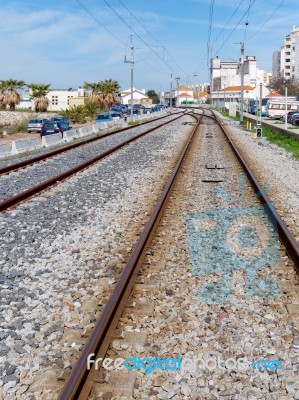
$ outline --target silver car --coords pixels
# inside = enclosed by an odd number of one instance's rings
[[[45,119],[36,118],[38,119],[33,119],[28,122],[27,127],[27,132],[31,133],[32,132],[41,132],[43,126],[45,122],[49,122],[49,120],[44,118]]]

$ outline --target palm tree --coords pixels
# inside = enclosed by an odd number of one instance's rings
[[[11,111],[15,111],[15,106],[20,103],[22,99],[20,95],[16,90],[19,89],[23,88],[25,86],[25,82],[22,80],[18,80],[11,79],[4,81],[6,85],[6,87],[7,91],[8,89],[8,93],[5,94],[4,99],[4,103],[5,105],[9,105]]]
[[[101,109],[107,109],[112,105],[118,102],[116,95],[119,91],[120,87],[119,83],[110,79],[94,83],[84,82],[84,88],[91,91],[91,95],[89,96],[89,100],[91,103],[95,103],[99,105]]]
[[[66,116],[71,122],[79,124],[82,124],[86,122],[85,106],[83,105],[74,105],[68,109],[62,110],[61,109],[60,114]]]
[[[100,88],[100,84],[95,82],[84,82],[84,86],[83,84],[84,89],[92,91],[89,97],[89,99],[90,103],[94,103],[98,104],[99,102],[99,96]]]
[[[46,96],[49,91],[50,84],[46,84],[40,83],[42,84],[35,84],[33,83],[28,85],[28,86],[30,90],[30,96],[33,100],[34,98],[35,106],[35,111],[38,112],[46,112],[49,105],[49,101],[47,97]]]
[[[7,88],[6,82],[2,80],[0,82],[0,109],[5,109],[5,105],[4,101],[5,97],[5,93],[4,93]]]
[[[102,108],[108,108],[114,104],[119,102],[116,96],[119,91],[120,87],[119,83],[110,79],[108,80],[100,81],[99,83],[101,92],[99,96],[99,101],[101,109]]]
[[[99,110],[97,109],[99,108],[98,104],[89,102],[84,105],[84,112],[87,117],[91,118],[95,117]]]

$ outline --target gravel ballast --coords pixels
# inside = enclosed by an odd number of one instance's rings
[[[4,364],[0,381],[0,393],[7,399],[30,399],[29,393],[34,393],[41,398],[56,398],[57,387],[63,385],[64,374],[68,372],[101,310],[131,250],[154,202],[177,157],[178,150],[185,142],[191,127],[180,125],[183,120],[190,121],[190,116],[163,128],[124,148],[116,154],[39,197],[0,216],[1,252],[1,276],[0,280],[1,296],[1,331],[0,362]],[[58,376],[63,380],[57,381]]]

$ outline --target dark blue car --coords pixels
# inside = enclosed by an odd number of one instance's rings
[[[44,124],[41,131],[41,136],[44,136],[53,134],[57,133],[61,133],[61,137],[63,137],[63,133],[64,131],[68,131],[70,128],[68,122],[62,121],[51,121],[44,123]]]

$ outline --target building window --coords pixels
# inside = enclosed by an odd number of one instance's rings
[[[58,105],[58,96],[52,96],[52,105]]]

